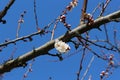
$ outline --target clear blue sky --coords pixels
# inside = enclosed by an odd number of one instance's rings
[[[52,80],[76,80],[77,77],[76,74],[79,68],[79,65],[82,52],[80,52],[66,59],[61,62],[60,61],[56,62],[51,62],[53,61],[59,59],[55,57],[45,56],[41,56],[36,58],[35,61],[32,66],[33,72],[29,73],[27,78],[24,80],[48,80],[50,76],[51,78],[52,76]],[[16,1],[7,14],[3,19],[4,19],[8,22],[5,24],[0,24],[0,43],[2,43],[7,39],[12,40],[16,38],[16,32],[18,24],[18,21],[20,17],[20,15],[25,9],[27,12],[24,17],[24,22],[21,26],[19,37],[25,36],[32,33],[36,31],[34,15],[33,8],[33,0],[16,0]],[[69,3],[72,0],[36,0],[37,4],[37,12],[39,24],[40,28],[42,28],[59,16],[61,13]],[[15,45],[11,44],[1,52],[0,53],[0,63],[9,58],[9,57],[14,50],[14,48],[18,48],[17,49],[14,55],[14,58],[23,54],[33,49],[33,47],[37,48],[45,43],[50,40],[51,36],[51,34],[47,34],[43,36],[37,36],[33,37],[33,41],[32,42],[28,42],[26,43],[22,41],[17,42],[17,45]],[[85,79],[86,80],[87,80],[90,75],[92,76],[92,80],[99,80],[99,75],[102,70],[105,70],[105,67],[107,67],[107,62],[104,61],[95,57],[89,72],[88,73]],[[71,24],[72,25],[72,29],[76,27],[79,24],[81,11],[82,3],[83,0],[79,0],[78,6],[68,13],[67,18],[67,22]],[[15,69],[10,72],[5,74],[3,78],[3,80],[22,80],[24,73],[27,71],[28,67],[24,68],[19,68]],[[105,15],[111,13],[120,9],[120,7],[119,5],[120,1],[118,0],[112,0],[105,12]],[[103,2],[106,0],[89,0],[88,3],[88,7],[87,12],[90,13],[92,12],[99,2]],[[89,62],[92,57],[92,54],[89,52],[87,52],[87,54],[83,63],[83,69],[80,76],[81,78]],[[56,38],[65,33],[66,29],[62,24],[58,24],[55,34],[55,38]],[[120,68],[116,68],[115,70],[114,68],[113,74],[106,80],[116,80],[120,79],[120,76],[118,75],[120,71]],[[97,30],[93,30],[93,32],[91,32],[91,37],[94,38],[96,37],[94,36],[98,36],[102,39],[104,39],[104,37],[100,35],[103,34],[103,33]],[[7,4],[8,0],[3,0],[5,1],[0,0],[0,10]],[[69,53],[64,55],[65,56],[75,52],[75,50],[73,46],[73,44],[69,43],[71,47],[71,49]],[[113,23],[109,25],[108,25],[110,30],[114,29],[113,28],[113,26],[118,26],[118,24]],[[58,52],[54,49],[49,52],[53,53]],[[99,52],[101,51],[93,47],[94,50]],[[98,16],[99,12],[99,11],[95,13],[95,16]],[[120,61],[120,57],[116,60]],[[53,27],[54,26],[51,26],[51,30]],[[105,52],[108,53],[110,52]]]

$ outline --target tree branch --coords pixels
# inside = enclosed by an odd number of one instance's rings
[[[48,51],[54,48],[54,42],[56,41],[52,40],[50,41],[49,41],[45,44],[31,51],[26,53],[21,56],[18,57],[18,58],[8,61],[5,63],[1,65],[0,66],[0,74],[2,74],[6,72],[8,72],[15,68],[19,67],[23,67],[25,66],[27,61],[32,60],[32,59],[42,55],[44,55],[48,53]],[[62,41],[67,42],[74,37],[76,37],[76,36],[85,32],[93,29],[101,27],[99,26],[102,25],[106,23],[112,22],[112,19],[120,18],[120,10],[118,11],[117,11],[106,16],[102,17],[99,18],[95,20],[93,24],[88,26],[89,25],[85,24],[78,26],[74,29],[70,31],[66,34],[61,36],[57,39],[62,40],[64,40]]]
[[[28,39],[36,35],[41,35],[45,32],[42,30],[39,32],[35,32],[29,35],[23,37],[17,38],[13,40],[10,40],[9,42],[9,40],[4,43],[2,43],[1,42],[0,47],[9,45],[10,44],[17,44],[15,43],[21,40],[23,40],[23,41],[28,38]]]
[[[82,9],[81,17],[80,21],[80,25],[84,23],[84,14],[86,13],[88,0],[84,0],[83,6]]]
[[[16,0],[10,0],[9,2],[1,12],[0,10],[0,22],[3,22],[2,19],[6,14],[9,9],[15,1]]]
[[[94,61],[95,56],[92,56],[92,57],[87,67],[87,68],[82,77],[81,80],[84,80],[91,66],[93,61]]]

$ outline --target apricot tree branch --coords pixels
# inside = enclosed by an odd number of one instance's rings
[[[13,69],[19,67],[24,67],[26,64],[26,62],[42,55],[43,55],[47,54],[50,50],[54,48],[54,42],[56,41],[52,40],[50,41],[49,41],[43,45],[37,48],[22,55],[15,59],[8,61],[1,65],[0,66],[0,74],[2,74],[6,72],[9,72]],[[71,39],[79,35],[79,34],[83,34],[85,32],[93,29],[98,28],[102,25],[106,23],[112,22],[111,18],[112,19],[120,18],[120,10],[117,11],[112,13],[106,16],[102,17],[99,18],[95,20],[93,24],[88,26],[87,24],[83,24],[78,26],[74,29],[70,31],[66,34],[63,35],[58,38],[58,39],[63,41],[66,42],[67,42]]]
[[[28,39],[36,35],[42,34],[43,33],[42,29],[40,32],[35,32],[29,35],[18,38],[17,38],[13,40],[6,41],[5,43],[1,43],[0,46],[1,47],[6,46],[10,44],[17,44],[15,43],[21,40],[23,40],[23,41],[28,38]]]
[[[1,12],[0,10],[0,22],[3,22],[2,18],[4,17],[9,9],[13,4],[15,1],[16,0],[10,0],[9,2]]]
[[[85,23],[84,22],[84,14],[86,13],[88,0],[84,0],[83,7],[82,6],[82,11],[80,23],[81,24]]]
[[[91,66],[93,61],[94,61],[95,56],[92,56],[92,57],[87,67],[87,68],[82,77],[81,80],[84,80]]]
[[[34,13],[36,25],[36,29],[39,31],[40,30],[38,22],[37,12],[36,7],[36,0],[34,0]]]
[[[103,4],[103,6],[99,16],[102,16],[104,12],[111,0],[106,0],[105,4]]]

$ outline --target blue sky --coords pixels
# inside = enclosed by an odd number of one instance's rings
[[[52,80],[76,80],[77,77],[76,74],[79,68],[79,65],[82,52],[78,52],[78,53],[62,61],[54,62],[53,61],[58,59],[59,58],[48,56],[41,56],[36,58],[35,61],[32,66],[33,72],[29,73],[27,78],[24,80],[49,80],[49,77],[52,77]],[[0,30],[1,28],[0,35],[0,43],[2,43],[7,39],[12,40],[16,38],[16,32],[20,15],[25,9],[27,12],[24,17],[24,22],[21,26],[19,34],[19,37],[25,36],[30,34],[34,32],[36,32],[35,22],[33,8],[33,1],[27,0],[16,0],[16,1],[7,14],[4,18],[7,22],[6,24],[0,24]],[[37,4],[37,10],[38,20],[40,28],[42,28],[57,18],[69,3],[72,0],[36,0]],[[16,47],[18,49],[15,51],[14,58],[15,58],[33,49],[33,47],[37,48],[45,43],[50,40],[51,36],[51,34],[49,33],[45,35],[41,37],[42,36],[37,36],[33,37],[33,41],[31,42],[26,42],[28,43],[21,41],[17,42],[17,45],[12,45],[14,44],[9,45],[1,52],[0,53],[0,61],[1,63],[5,60],[9,58],[11,53],[13,52]],[[105,70],[105,67],[107,67],[107,61],[104,61],[96,57],[95,58],[89,72],[85,79],[86,80],[87,80],[90,75],[92,76],[92,80],[99,80],[99,75],[102,70]],[[68,13],[67,18],[67,22],[71,24],[73,30],[78,24],[79,25],[81,11],[82,3],[83,0],[79,0],[78,6]],[[22,80],[24,74],[27,70],[29,66],[25,68],[19,68],[15,69],[10,72],[5,74],[3,78],[3,80]],[[105,15],[111,13],[120,9],[119,3],[120,1],[118,0],[112,0],[105,12]],[[88,3],[88,7],[87,12],[90,13],[92,12],[99,2],[103,2],[106,0],[89,0]],[[89,52],[88,51],[83,63],[83,70],[82,70],[80,78],[81,78],[86,69],[87,66],[93,55]],[[63,26],[64,25],[59,23],[56,29],[54,38],[55,37],[56,38],[65,33],[67,29]],[[119,72],[120,72],[120,68],[117,68],[113,70],[113,74],[106,79],[108,80],[115,80],[120,79]],[[102,34],[104,35],[104,33],[97,30],[92,30],[90,36],[91,34],[91,38],[95,39],[95,36],[99,36],[99,38],[104,39],[104,38],[105,37],[100,35]],[[113,30],[114,26],[118,26],[119,24],[112,23],[107,25],[107,26],[111,26],[107,29],[109,29],[111,37],[110,39],[112,40],[112,33],[111,31]],[[5,1],[0,0],[0,11],[8,2],[8,0],[3,0]],[[73,44],[69,43],[71,47],[71,49],[68,54],[62,55],[65,56],[75,52],[75,47],[74,49]],[[102,51],[100,50],[99,50],[95,47],[93,45],[93,49],[98,52]],[[58,52],[54,49],[49,52],[53,53]],[[98,16],[99,12],[98,10],[95,14],[95,17]],[[115,58],[119,61],[120,61],[119,55],[118,54],[119,57]],[[51,29],[54,28],[52,24]],[[105,51],[107,55],[109,52]],[[115,27],[118,29],[120,28]]]

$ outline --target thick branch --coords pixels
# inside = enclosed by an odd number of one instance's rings
[[[14,60],[7,61],[7,62],[2,65],[0,65],[0,74],[11,71],[13,69],[17,67],[21,67],[25,65],[27,61],[32,60],[32,59],[42,55],[44,55],[48,53],[48,51],[54,48],[54,40],[52,40],[48,42],[42,46],[38,47],[37,49],[33,49],[32,51],[26,53],[19,57]],[[113,19],[120,18],[120,10],[118,11],[117,11],[113,13],[103,17],[101,17],[95,20],[94,23],[90,26],[88,26],[85,24],[78,26],[74,29],[64,35],[63,35],[57,39],[60,39],[66,42],[68,42],[71,38],[76,37],[76,36],[85,32],[89,30],[91,30],[95,28],[99,28],[101,24],[102,26],[103,24],[111,22]]]

